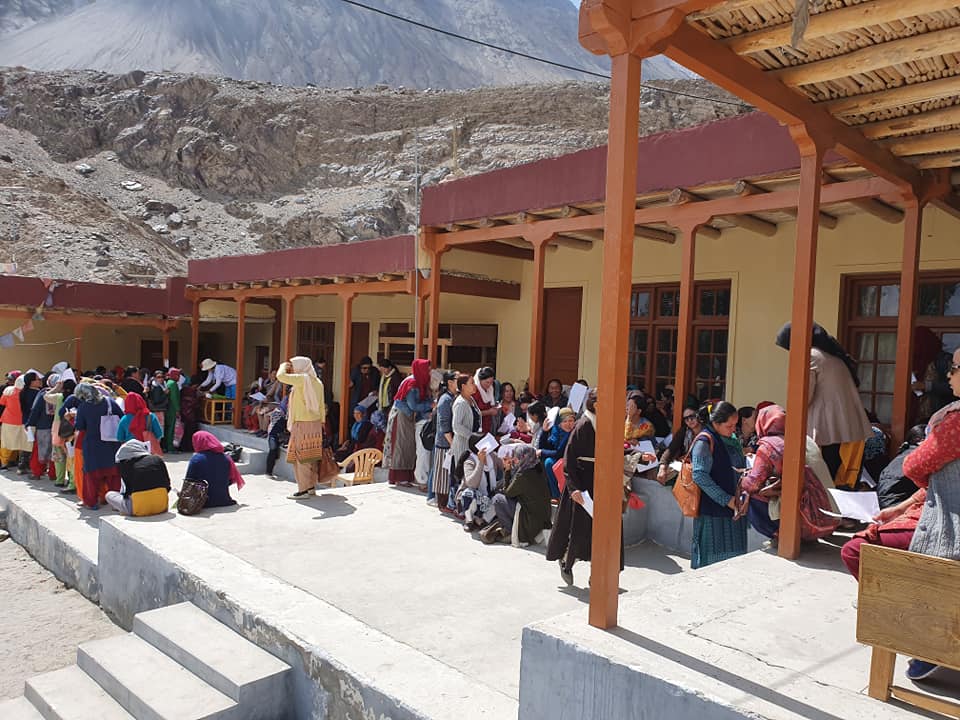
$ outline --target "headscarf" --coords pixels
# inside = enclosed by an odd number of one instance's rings
[[[76,388],[73,393],[79,400],[90,403],[95,403],[100,401],[103,397],[96,386],[87,382],[81,382]]]
[[[420,402],[430,398],[429,390],[430,380],[430,364],[428,360],[424,359],[415,359],[412,364],[412,373],[402,381],[394,398],[394,402],[403,401],[408,393],[414,388],[418,390]]]
[[[495,402],[494,386],[492,385],[487,391],[481,384],[481,380],[495,377],[494,371],[488,367],[479,368],[475,373],[474,380],[478,392],[483,402],[487,405],[493,405]]]
[[[759,438],[758,445],[762,445],[767,448],[770,460],[777,472],[782,472],[782,463],[785,444],[784,436],[786,416],[783,408],[778,405],[770,405],[758,411],[756,425],[757,434]]]
[[[141,440],[131,439],[121,445],[116,454],[115,459],[117,463],[128,460],[133,460],[151,454],[149,444]]]
[[[371,417],[371,423],[378,429],[382,431],[386,429],[387,419],[384,414],[381,410],[376,410],[378,411],[374,411]]]
[[[46,384],[47,388],[53,388],[60,380],[61,375],[52,371],[47,377]]]
[[[832,336],[818,323],[814,322],[812,328],[811,346],[842,360],[847,367],[856,386],[860,387],[860,382],[855,361],[840,344],[838,340]],[[778,332],[775,341],[776,345],[784,349],[790,350],[791,323],[787,322]]]
[[[518,474],[536,466],[539,461],[536,450],[532,445],[522,444],[518,444],[513,448],[512,456],[515,464],[514,473]]]
[[[360,442],[360,433],[365,425],[371,424],[367,417],[368,408],[358,404],[354,409],[354,412],[360,411],[362,416],[360,420],[354,422],[351,428],[351,439],[355,442]]]
[[[170,368],[167,372],[168,378],[175,381],[179,381],[181,375],[181,371],[177,368]]]
[[[131,416],[129,427],[131,435],[138,440],[144,440],[144,435],[147,429],[150,412],[143,397],[137,393],[129,393],[124,400],[124,405],[125,415]]]
[[[296,356],[291,359],[291,366],[293,373],[297,374],[306,375],[305,380],[302,385],[306,406],[311,413],[319,413],[320,409],[320,402],[315,384],[319,382],[314,365],[310,358],[303,356]]]
[[[229,465],[229,474],[230,482],[236,485],[238,489],[241,489],[245,483],[233,460],[229,455],[225,455],[223,444],[212,434],[206,431],[196,431],[192,437],[192,443],[194,451],[198,453],[209,452],[224,455],[228,461]]]

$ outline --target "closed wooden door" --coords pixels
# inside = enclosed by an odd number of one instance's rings
[[[565,384],[571,384],[579,378],[580,333],[581,328],[582,288],[578,287],[569,288],[550,288],[544,290],[544,311],[543,384],[554,378],[558,378]]]
[[[140,357],[140,367],[145,367],[152,371],[164,368],[165,364],[163,356],[162,340],[141,340]],[[171,340],[169,349],[170,353],[169,363],[170,367],[177,367],[178,349],[177,341]]]
[[[353,322],[351,328],[351,349],[350,366],[351,368],[358,364],[361,359],[369,354],[370,336],[370,324],[367,322]]]

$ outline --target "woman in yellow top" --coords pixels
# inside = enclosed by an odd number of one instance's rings
[[[625,422],[625,429],[624,442],[632,445],[641,440],[652,440],[655,436],[655,429],[652,423],[642,415],[643,396],[638,393],[630,395],[627,401],[627,410]]]
[[[319,464],[323,454],[323,426],[326,413],[323,384],[317,376],[312,359],[297,355],[281,365],[277,372],[277,380],[293,387],[288,406],[288,427],[290,435],[286,460],[293,465],[298,487],[297,493],[290,495],[290,499],[301,500],[315,495],[315,488],[319,479]]]

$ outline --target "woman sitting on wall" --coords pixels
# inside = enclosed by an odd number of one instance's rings
[[[673,461],[681,461],[689,452],[694,440],[704,428],[699,419],[698,408],[694,405],[689,405],[683,409],[682,417],[682,428],[674,432],[670,444],[660,457],[660,466],[656,476],[657,481],[664,485],[673,485],[677,475],[677,471],[669,467]]]
[[[169,504],[170,478],[165,464],[162,458],[152,453],[149,443],[140,440],[132,439],[125,442],[117,451],[116,460],[122,480],[120,490],[107,492],[105,498],[108,505],[122,514],[130,516],[148,516],[160,514],[167,511]]]

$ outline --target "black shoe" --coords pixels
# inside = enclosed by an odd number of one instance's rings
[[[560,567],[560,571],[561,577],[567,586],[572,586],[574,582],[574,577],[571,569],[565,569],[562,560],[557,560]]]

